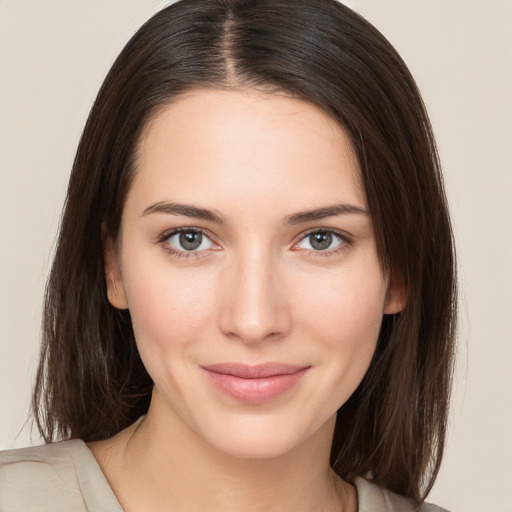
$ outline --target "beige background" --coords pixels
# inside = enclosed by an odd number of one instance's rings
[[[456,512],[512,512],[512,271],[512,0],[353,0],[348,3],[380,28],[406,60],[417,80],[431,114],[444,167],[458,245],[461,279],[460,355],[457,368],[448,447],[443,467],[430,499]],[[89,0],[85,3],[66,0],[0,0],[0,448],[36,443],[25,423],[33,374],[36,367],[42,296],[68,175],[79,136],[95,94],[115,56],[139,25],[167,2],[160,0]]]

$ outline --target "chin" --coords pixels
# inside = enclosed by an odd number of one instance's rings
[[[299,421],[292,421],[288,418],[269,416],[271,417],[247,418],[240,418],[231,422],[225,421],[219,424],[218,428],[214,425],[206,432],[201,435],[206,442],[216,450],[234,458],[255,459],[268,459],[282,457],[306,445],[308,440],[312,437],[315,431],[319,431],[319,426],[313,424],[309,426],[301,425]]]
[[[255,435],[241,436],[239,435],[237,439],[231,438],[227,444],[227,439],[223,439],[213,447],[231,457],[242,459],[269,459],[282,457],[291,452],[301,442],[293,442],[293,440],[280,438],[276,439],[275,435],[264,438],[260,435]]]

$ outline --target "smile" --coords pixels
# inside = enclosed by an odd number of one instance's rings
[[[253,405],[261,404],[271,401],[294,386],[306,373],[311,366],[295,366],[279,363],[267,363],[253,366],[237,363],[224,363],[222,364],[210,365],[201,367],[205,372],[208,379],[219,391],[242,403]]]

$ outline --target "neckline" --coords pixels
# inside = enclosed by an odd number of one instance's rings
[[[77,441],[78,454],[76,452],[75,468],[77,475],[88,509],[100,512],[125,512],[122,508],[98,462],[92,452],[84,441],[80,439],[69,441],[70,442]],[[72,457],[75,458],[75,453]]]
[[[76,442],[79,449],[83,454],[77,454],[75,466],[80,485],[83,490],[88,492],[84,493],[88,507],[99,512],[105,510],[112,512],[124,512],[107,479],[94,455],[85,442],[80,439],[74,439],[67,442]],[[356,491],[357,503],[357,512],[362,512],[366,507],[368,491],[371,491],[375,485],[361,477],[357,477],[353,483]],[[102,497],[101,501],[97,498],[100,494]],[[103,508],[108,505],[108,509]]]

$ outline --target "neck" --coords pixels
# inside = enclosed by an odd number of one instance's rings
[[[355,492],[352,487],[341,480],[329,467],[329,455],[334,425],[334,417],[305,442],[287,453],[271,458],[248,458],[234,457],[219,451],[207,443],[181,422],[161,408],[154,407],[153,402],[147,416],[140,422],[118,435],[114,469],[106,472],[115,493],[125,511],[150,510],[157,512],[168,510],[223,512],[239,511],[292,512],[330,511],[342,512],[355,511]]]

